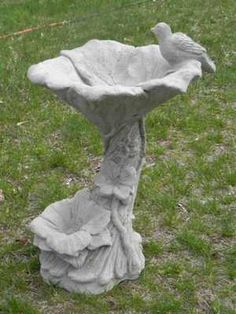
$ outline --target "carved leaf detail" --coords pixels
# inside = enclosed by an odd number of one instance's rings
[[[101,234],[95,235],[93,236],[91,241],[87,249],[94,250],[99,247],[104,246],[110,246],[112,243],[112,239],[109,231],[107,229],[103,231],[105,232],[99,233]]]
[[[92,219],[80,229],[88,232],[92,235],[98,234],[99,233],[106,227],[110,220],[110,212],[106,210],[103,210],[103,212]]]
[[[52,251],[52,250],[46,243],[45,239],[37,235],[35,235],[34,238],[34,242],[33,242],[35,246],[36,246],[42,250],[45,251]]]
[[[112,185],[104,184],[100,186],[100,191],[101,195],[105,196],[109,196],[108,197],[112,195],[113,195],[113,187]]]
[[[49,234],[46,241],[47,245],[57,252],[61,254],[65,254],[69,255],[76,256],[80,253],[78,252],[81,251],[86,248],[89,244],[91,240],[91,235],[86,231],[82,230],[69,235],[63,234],[65,233],[53,232],[50,236]]]
[[[55,253],[63,255],[68,263],[72,257],[78,258],[86,248],[90,245],[90,249],[94,249],[97,247],[111,245],[111,238],[110,234],[106,228],[110,221],[110,211],[104,209],[89,198],[89,194],[86,192],[77,195],[69,201],[65,200],[61,202],[57,202],[51,205],[38,217],[31,222],[30,227],[35,234],[34,243],[43,251],[54,251]],[[79,260],[73,260],[73,263],[77,263]],[[78,220],[78,216],[80,216],[81,220]],[[75,204],[72,206],[72,201]]]
[[[100,174],[95,178],[95,184],[100,188],[100,192],[102,196],[109,197],[113,195],[121,201],[125,203],[128,201],[129,196],[133,193],[135,184],[137,179],[136,171],[134,167],[127,166],[123,167],[120,167],[114,162],[110,160],[105,162]]]
[[[42,266],[42,270],[45,271],[49,272],[51,276],[60,277],[65,274],[65,273],[69,266],[68,263],[65,262],[57,256],[52,252],[48,252],[42,251],[40,255],[40,262]]]
[[[113,194],[121,201],[125,202],[125,204],[133,190],[128,186],[120,185],[119,186],[115,186],[113,190]]]

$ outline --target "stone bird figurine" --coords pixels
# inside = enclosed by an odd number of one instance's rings
[[[151,29],[151,30],[159,40],[159,45],[162,56],[167,60],[169,64],[173,66],[179,63],[181,63],[187,60],[193,59],[198,60],[201,64],[203,71],[210,72],[215,72],[216,68],[214,63],[208,56],[205,48],[200,45],[192,40],[191,38],[184,34],[179,32],[177,33],[172,33],[171,29],[169,25],[163,22],[161,22]]]

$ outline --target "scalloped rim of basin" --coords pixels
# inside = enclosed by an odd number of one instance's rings
[[[81,112],[93,123],[98,127],[103,136],[107,139],[113,131],[126,123],[136,120],[145,115],[158,105],[167,101],[178,94],[186,92],[189,84],[195,79],[202,75],[201,66],[200,62],[194,60],[190,60],[184,63],[178,65],[176,69],[170,68],[159,52],[159,45],[150,45],[142,47],[135,47],[108,40],[91,40],[83,46],[67,51],[67,55],[71,52],[76,56],[74,61],[72,57],[68,58],[63,55],[55,58],[44,61],[30,67],[28,71],[28,77],[34,83],[45,86],[53,91],[63,100]],[[118,84],[112,85],[103,84],[97,80],[97,77],[88,72],[89,67],[86,63],[85,57],[89,53],[91,58],[96,56],[97,46],[104,47],[104,56],[101,52],[103,63],[106,61],[107,53],[118,51],[117,57],[118,63],[120,62],[118,57],[124,49],[124,53],[125,67],[122,67],[121,78],[125,79],[126,72],[126,68],[133,74],[132,78],[141,73],[139,78],[133,81],[133,86],[122,85]],[[160,78],[160,72],[158,75],[158,62],[163,65],[161,75],[168,74]],[[148,67],[148,71],[139,72],[144,63]],[[144,62],[143,55],[147,56],[147,60]],[[126,65],[130,59],[131,65]],[[144,79],[148,74],[148,80]],[[114,49],[109,52],[109,48]]]
[[[33,83],[43,85],[53,90],[61,90],[67,88],[74,88],[81,89],[80,93],[85,96],[88,100],[93,100],[98,98],[105,94],[116,95],[120,93],[130,95],[142,94],[142,90],[149,91],[154,88],[161,85],[177,89],[181,92],[185,92],[189,83],[195,78],[201,76],[201,66],[199,62],[194,59],[182,64],[175,70],[171,69],[165,59],[161,56],[158,45],[151,45],[140,47],[136,47],[109,40],[91,40],[82,46],[71,50],[65,50],[61,51],[61,56],[41,62],[30,67],[28,71],[28,77]],[[114,75],[114,73],[110,73],[106,62],[110,63],[106,52],[111,49],[109,57],[112,56],[112,52],[117,51],[117,60],[118,65],[115,71],[122,74],[116,83],[113,79],[113,84],[105,84],[104,80],[98,79],[98,75]],[[98,56],[92,60],[88,61],[88,57],[95,55],[100,48],[101,59],[103,60],[103,65]],[[93,68],[90,74],[89,70],[99,62],[100,73],[93,74],[94,70]],[[123,57],[123,66],[119,60],[119,54],[122,54],[122,49],[127,57]],[[125,75],[130,77],[130,84],[123,84]],[[104,56],[101,51],[104,46]],[[143,68],[145,64],[149,69]],[[136,78],[139,74],[140,78]],[[96,60],[94,64],[91,63]],[[116,67],[116,65],[111,66]]]

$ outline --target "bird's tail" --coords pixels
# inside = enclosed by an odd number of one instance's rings
[[[216,67],[213,61],[206,55],[205,55],[203,59],[204,60],[201,60],[202,67],[203,71],[211,73],[214,73],[216,71]]]

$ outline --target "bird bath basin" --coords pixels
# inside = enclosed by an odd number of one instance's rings
[[[104,142],[104,159],[100,173],[95,179],[93,188],[80,191],[72,198],[59,201],[48,206],[43,212],[31,222],[30,227],[34,234],[34,244],[39,247],[40,251],[41,274],[46,281],[56,284],[70,291],[98,294],[110,289],[116,284],[126,279],[136,279],[145,266],[144,257],[142,251],[141,236],[133,230],[132,225],[134,203],[144,155],[145,143],[144,124],[143,119],[146,114],[160,104],[181,93],[186,92],[188,86],[192,80],[201,76],[201,64],[195,60],[189,60],[173,70],[162,56],[157,45],[152,45],[141,47],[135,47],[108,40],[91,40],[82,47],[67,51],[62,51],[59,57],[45,61],[30,67],[28,74],[29,79],[34,83],[44,85],[58,95],[61,99],[81,112],[93,123],[98,127]]]

